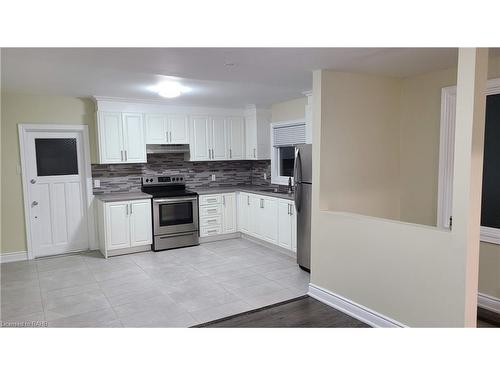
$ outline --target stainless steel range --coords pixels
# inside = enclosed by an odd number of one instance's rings
[[[142,191],[153,196],[152,202],[153,228],[153,241],[152,250],[157,251],[182,247],[199,245],[198,193],[186,190],[183,176],[175,175],[172,176],[147,176],[142,178]]]

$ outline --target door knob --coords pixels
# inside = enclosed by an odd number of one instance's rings
[[[35,184],[36,182],[36,178],[35,180],[34,178],[30,180],[31,185],[32,184]]]
[[[38,205],[38,202],[37,201],[33,201],[32,203],[32,207],[34,207]]]

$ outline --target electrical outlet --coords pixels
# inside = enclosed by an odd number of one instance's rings
[[[267,173],[264,173],[263,177],[265,181],[266,179],[267,181]]]
[[[216,177],[215,174],[212,174],[211,176],[211,180],[214,181],[216,181]]]
[[[100,186],[100,180],[96,179],[93,180],[94,184],[94,188],[99,188]]]

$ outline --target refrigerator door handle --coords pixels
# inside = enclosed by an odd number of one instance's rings
[[[300,212],[301,206],[301,201],[302,189],[301,185],[302,181],[301,161],[300,152],[298,148],[297,147],[295,151],[294,172],[294,185],[295,187],[294,192],[294,196],[295,208],[297,212]]]

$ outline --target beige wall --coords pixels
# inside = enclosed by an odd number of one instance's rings
[[[428,225],[436,225],[437,219],[437,202],[438,180],[441,91],[443,87],[456,85],[457,69],[453,68],[412,77],[402,80],[401,103],[401,165],[401,220],[416,223]],[[479,291],[500,299],[500,245],[481,243],[480,254]],[[488,75],[490,79],[500,77],[500,58],[489,59]]]
[[[273,104],[271,108],[272,116],[272,122],[291,121],[289,120],[305,119],[305,107],[307,102],[307,98],[305,97],[282,102]]]
[[[92,100],[72,97],[40,96],[9,93],[3,92],[1,98],[1,167],[2,189],[1,193],[2,203],[1,211],[2,221],[2,233],[1,252],[9,252],[26,250],[24,215],[21,176],[19,172],[20,162],[18,128],[18,123],[65,124],[89,124],[92,160],[96,160],[95,133],[95,107]]]
[[[376,218],[338,211],[338,206],[330,204],[336,197],[330,195],[333,178],[332,170],[338,171],[337,160],[347,163],[358,158],[359,149],[354,147],[338,147],[341,140],[355,137],[360,128],[376,124],[383,130],[395,129],[392,125],[385,128],[381,124],[393,122],[394,113],[369,107],[372,117],[370,121],[352,104],[354,100],[364,104],[374,99],[374,80],[385,88],[380,104],[384,107],[396,101],[394,92],[399,84],[390,80],[359,75],[349,75],[328,71],[316,71],[314,75],[313,92],[314,96],[313,157],[313,190],[311,283],[335,293],[408,325],[415,326],[461,326],[472,323],[467,320],[466,279],[464,270],[467,264],[466,242],[460,233],[442,230],[432,227]],[[454,201],[454,212],[466,219],[469,209],[464,187],[455,186],[459,200]],[[470,150],[462,146],[456,153],[463,159],[471,157]],[[364,123],[351,124],[355,130],[349,135],[351,127],[345,126],[344,121],[353,122],[353,118]],[[366,171],[361,168],[354,168],[356,177],[361,179]],[[389,144],[396,143],[399,151],[399,133],[396,129],[396,139]],[[456,184],[466,185],[465,181],[454,180]],[[357,87],[353,93],[345,87]],[[374,143],[384,142],[379,138],[375,138]]]
[[[323,107],[323,113],[330,123],[335,123],[337,126],[324,126],[323,135],[328,142],[328,148],[335,149],[335,153],[322,166],[321,171],[322,207],[338,211],[352,212],[384,218],[399,219],[399,115],[400,83],[398,79],[334,72],[329,72],[324,77],[325,86],[322,93],[332,103],[341,102],[344,110],[340,111],[333,104]]]

